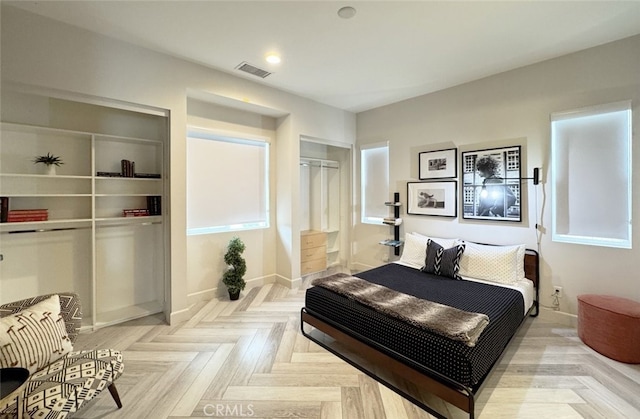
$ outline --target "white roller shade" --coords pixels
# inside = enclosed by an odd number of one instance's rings
[[[190,130],[187,143],[187,224],[188,234],[198,234],[243,229],[268,227],[269,213],[268,202],[269,146],[268,142],[221,136],[201,131]]]

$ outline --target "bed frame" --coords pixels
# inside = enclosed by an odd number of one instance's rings
[[[388,379],[375,371],[387,371],[413,385],[418,389],[423,390],[459,408],[469,414],[470,419],[475,418],[475,398],[494,369],[501,359],[502,355],[497,359],[483,379],[473,387],[469,387],[447,377],[438,372],[420,365],[400,354],[388,349],[384,351],[377,349],[371,340],[345,328],[322,316],[310,313],[304,306],[301,311],[301,331],[304,336],[350,364],[434,416],[445,419],[445,416],[410,392],[406,386],[400,386],[394,378]],[[534,282],[535,296],[533,304],[526,316],[524,316],[519,328],[523,325],[528,316],[535,317],[539,314],[539,256],[536,251],[528,249],[525,254],[525,276]],[[333,339],[348,350],[346,351],[324,342],[321,336],[314,336],[313,331],[305,332],[305,323]],[[367,365],[363,365],[358,358],[365,360]],[[512,342],[512,336],[507,346]]]

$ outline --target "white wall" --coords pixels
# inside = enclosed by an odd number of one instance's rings
[[[640,227],[633,227],[634,249],[629,250],[556,243],[551,241],[551,218],[549,197],[550,137],[549,113],[629,99],[633,101],[634,127],[640,126],[640,36],[623,40],[501,74],[438,92],[357,114],[358,145],[385,140],[390,140],[390,186],[401,194],[401,200],[406,206],[406,181],[418,181],[418,152],[454,147],[461,151],[517,144],[523,145],[523,176],[532,176],[533,167],[542,167],[543,184],[534,189],[529,181],[522,223],[483,222],[474,220],[463,220],[458,209],[458,218],[452,219],[404,214],[403,232],[418,231],[444,237],[460,237],[475,241],[500,244],[525,243],[531,248],[537,249],[536,221],[540,218],[542,227],[539,249],[541,253],[541,303],[551,306],[552,285],[563,286],[565,296],[560,303],[560,312],[577,313],[577,295],[585,293],[613,294],[640,301],[637,268],[640,257]],[[390,227],[358,225],[355,230],[355,261],[363,266],[380,264],[390,253],[376,242],[390,235]],[[640,161],[636,136],[634,147],[634,185],[640,184]],[[640,193],[633,198],[634,219],[638,218]]]
[[[331,139],[349,144],[355,142],[355,114],[327,106],[247,80],[112,39],[13,8],[2,4],[1,59],[3,88],[16,86],[100,97],[165,109],[170,112],[170,184],[171,250],[170,311],[174,319],[187,318],[190,304],[188,300],[189,286],[186,280],[189,260],[186,231],[186,154],[187,92],[205,92],[238,104],[246,103],[280,111],[284,116],[277,121],[276,134],[278,145],[276,152],[277,233],[272,247],[276,248],[275,275],[285,283],[292,283],[299,278],[299,221],[296,216],[296,208],[299,204],[299,175],[298,164],[300,135]],[[217,246],[229,238],[220,236]],[[200,254],[207,254],[207,249],[202,249]],[[3,100],[2,106],[12,105]],[[253,262],[248,258],[248,266]]]
[[[266,229],[187,236],[187,289],[189,302],[210,299],[215,296],[225,296],[226,288],[221,282],[221,273],[227,269],[223,259],[229,240],[236,235],[245,243],[246,247],[243,257],[248,261],[245,278],[248,288],[275,281],[276,265],[276,255],[274,243],[276,239],[275,206],[275,176],[270,177],[270,227]],[[272,150],[277,149],[276,126],[275,118],[221,106],[193,99],[188,99],[187,118],[188,125],[242,138],[268,138]],[[228,176],[243,176],[245,172],[242,167],[238,167],[236,171]],[[270,167],[275,167],[275,153],[270,151]],[[216,195],[212,189],[211,194]]]

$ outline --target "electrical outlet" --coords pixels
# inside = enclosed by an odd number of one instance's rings
[[[562,287],[558,286],[554,286],[554,294],[558,296],[557,297],[561,298],[562,296]]]

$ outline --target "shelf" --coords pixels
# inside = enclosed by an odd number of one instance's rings
[[[98,198],[111,197],[139,197],[156,196],[160,194],[156,193],[111,193],[109,194],[98,194],[94,195]]]
[[[91,135],[90,133],[86,132],[56,128],[34,125],[13,123],[7,122],[2,122],[1,126],[3,130],[14,131],[22,133],[35,134],[61,134],[65,136],[69,136],[86,137]]]
[[[119,182],[125,181],[129,182],[134,181],[141,182],[139,181],[146,182],[162,182],[163,178],[140,177],[135,177],[113,176],[100,176],[96,175],[94,179],[101,181],[121,181]]]
[[[404,242],[400,240],[395,240],[387,239],[379,242],[379,244],[386,245],[384,246],[398,247],[402,246],[404,243]]]
[[[97,142],[112,142],[121,143],[129,145],[130,144],[135,143],[143,145],[161,146],[163,141],[144,138],[136,137],[132,137],[109,135],[97,134],[95,138]]]
[[[55,231],[80,228],[87,228],[91,227],[91,219],[71,219],[67,220],[54,220],[31,222],[14,222],[0,223],[0,232],[5,233],[23,233],[34,232]]]

